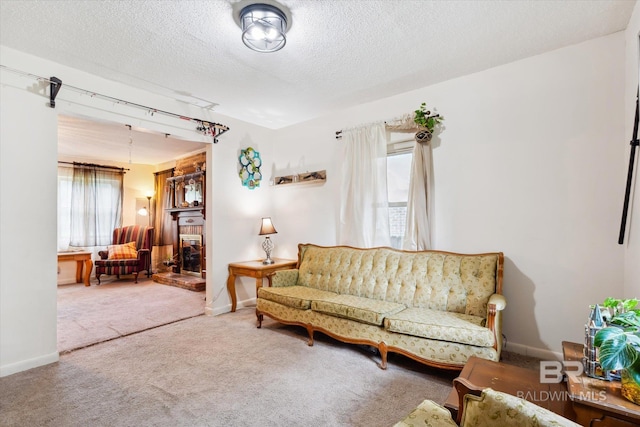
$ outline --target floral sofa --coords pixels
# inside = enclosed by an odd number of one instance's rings
[[[440,368],[460,370],[471,355],[495,361],[499,360],[502,347],[501,311],[506,307],[506,301],[502,294],[502,283],[504,258],[501,252],[468,255],[438,251],[403,251],[390,248],[374,248],[362,249],[345,246],[324,247],[311,244],[299,244],[297,269],[278,271],[269,277],[271,286],[259,288],[256,309],[258,328],[262,326],[264,315],[282,323],[302,326],[307,329],[309,337],[308,345],[313,345],[313,333],[319,331],[343,342],[368,345],[377,348],[381,356],[380,368],[386,369],[388,352],[400,353],[422,363]]]

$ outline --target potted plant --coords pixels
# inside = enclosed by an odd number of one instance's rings
[[[608,326],[598,331],[595,336],[594,345],[599,348],[599,362],[602,369],[610,371],[619,370],[621,377],[621,390],[624,397],[636,404],[640,404],[640,309],[636,308],[638,304],[638,299],[629,299],[621,300],[608,297],[602,305],[609,310],[610,315],[607,321]]]
[[[420,106],[420,108],[414,111],[414,121],[418,126],[419,130],[416,134],[416,140],[419,142],[432,140],[431,139],[435,127],[441,123],[444,118],[438,114],[431,114],[431,111],[426,109],[426,103],[423,102]]]

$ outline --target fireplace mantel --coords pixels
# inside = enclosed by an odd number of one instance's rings
[[[204,206],[194,206],[192,207],[168,208],[164,210],[172,215],[173,220],[177,220],[182,214],[187,213],[192,213],[194,212],[202,214],[203,219],[206,218]]]

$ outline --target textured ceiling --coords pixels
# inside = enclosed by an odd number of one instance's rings
[[[417,0],[358,1],[346,0],[305,1],[281,0],[292,20],[284,49],[270,54],[253,52],[244,46],[234,12],[250,1],[72,1],[0,0],[0,44],[116,81],[213,109],[219,113],[270,128],[276,129],[320,116],[328,112],[418,88],[622,30],[627,26],[636,1],[620,0],[439,1]]]

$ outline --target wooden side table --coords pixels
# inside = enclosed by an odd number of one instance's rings
[[[297,260],[273,258],[274,263],[266,265],[262,264],[262,260],[258,260],[230,263],[228,267],[229,274],[227,282],[227,286],[232,302],[232,306],[231,311],[235,313],[237,304],[237,298],[235,286],[236,276],[242,276],[251,277],[256,279],[256,295],[258,289],[263,283],[263,278],[276,271],[295,268],[297,264]]]
[[[90,286],[90,277],[93,266],[93,263],[91,259],[91,252],[62,252],[58,253],[58,262],[65,261],[76,261],[76,283],[84,282],[84,286]]]
[[[610,381],[600,380],[583,374],[579,376],[568,374],[567,388],[569,396],[576,414],[576,422],[582,425],[590,426],[594,425],[601,426],[640,426],[640,406],[636,405],[623,397],[620,390],[621,386],[620,381]],[[566,341],[562,343],[564,359],[568,361],[582,361],[584,345]]]

